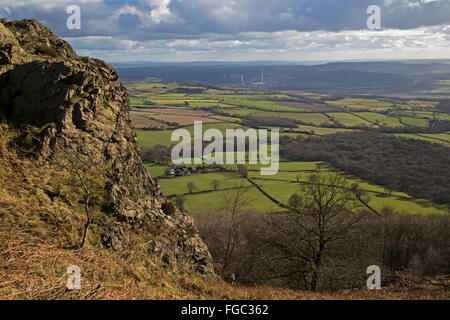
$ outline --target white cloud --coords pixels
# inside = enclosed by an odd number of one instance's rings
[[[240,33],[233,38],[225,39],[212,33],[202,39],[191,39],[136,41],[116,40],[110,37],[104,37],[101,42],[98,38],[84,38],[68,39],[75,47],[81,48],[80,54],[88,54],[85,50],[89,48],[89,53],[108,60],[115,61],[124,60],[127,54],[134,52],[130,60],[146,59],[156,61],[186,61],[210,59],[221,60],[289,60],[293,61],[306,60],[363,59],[386,59],[401,58],[405,59],[426,58],[450,58],[450,26],[444,27],[426,27],[409,30],[392,29],[375,32],[364,30],[355,31],[325,32],[318,31],[310,32],[289,31],[269,32],[254,32]]]
[[[235,60],[276,59],[296,60],[345,58],[352,59],[364,59],[397,57],[414,58],[418,57],[429,58],[435,57],[450,58],[450,0],[364,0],[358,1],[312,0],[113,0],[0,0],[0,15],[12,19],[36,18],[51,28],[55,33],[68,39],[81,54],[92,55],[109,60],[137,59],[156,60]],[[375,32],[366,31],[366,10],[368,2],[382,4],[382,30]],[[78,32],[66,30],[65,7],[69,4],[79,4],[82,9],[82,29]]]
[[[155,22],[158,23],[170,21],[173,17],[169,7],[171,0],[153,0],[152,2],[151,0],[153,7],[154,5],[154,9],[151,10],[150,15],[151,19]]]

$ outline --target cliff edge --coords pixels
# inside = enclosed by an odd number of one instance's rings
[[[203,274],[213,274],[212,258],[189,217],[180,212],[173,204],[167,202],[159,187],[146,170],[140,158],[135,134],[131,128],[129,113],[129,97],[124,86],[118,82],[118,75],[112,67],[100,60],[78,56],[68,43],[58,38],[47,28],[35,20],[8,21],[0,18],[0,118],[20,132],[14,142],[27,157],[31,157],[45,166],[58,164],[69,171],[78,174],[80,183],[84,183],[79,173],[96,172],[86,176],[85,180],[98,176],[95,193],[102,196],[93,196],[94,192],[84,185],[84,201],[95,199],[95,205],[103,216],[91,220],[100,237],[87,237],[90,244],[123,251],[132,246],[130,233],[137,228],[143,229],[147,234],[145,245],[149,247],[149,254],[153,255],[174,269],[192,271]],[[59,199],[70,196],[51,190],[46,194],[57,194]]]

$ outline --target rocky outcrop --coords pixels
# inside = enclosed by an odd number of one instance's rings
[[[102,240],[104,245],[116,249],[126,249],[128,236],[121,228],[122,224],[145,225],[148,220],[165,232],[149,241],[149,246],[160,259],[178,269],[190,270],[206,274],[213,274],[211,258],[207,248],[200,238],[192,220],[167,202],[159,187],[151,177],[141,162],[135,133],[131,129],[129,113],[129,98],[123,85],[117,81],[119,76],[112,67],[100,60],[78,56],[68,43],[58,38],[48,29],[35,20],[12,21],[0,20],[0,117],[19,127],[24,125],[34,128],[34,139],[39,141],[35,153],[44,159],[50,158],[57,150],[69,153],[75,153],[107,169],[108,182],[104,185],[108,195],[105,208],[105,218],[109,225]]]

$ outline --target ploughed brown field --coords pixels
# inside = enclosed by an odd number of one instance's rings
[[[169,129],[172,127],[171,126],[165,123],[152,119],[152,117],[151,116],[143,115],[141,112],[131,111],[130,114],[133,128],[139,129],[146,128],[161,129],[161,130],[165,129]]]
[[[192,125],[196,121],[201,121],[204,123],[219,123],[224,121],[213,118],[213,114],[209,112],[199,110],[163,108],[143,108],[131,111],[133,126],[137,128],[150,127],[155,127],[155,122],[160,121],[171,123],[175,123],[181,126]],[[158,127],[165,124],[158,123]]]

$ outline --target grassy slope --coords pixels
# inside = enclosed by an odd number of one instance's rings
[[[224,206],[223,199],[224,189],[231,188],[242,182],[247,182],[237,173],[237,165],[224,165],[229,170],[235,170],[235,172],[207,173],[197,174],[187,177],[180,177],[169,179],[159,179],[163,192],[170,196],[183,194],[186,198],[185,209],[189,212],[205,208],[219,208]],[[262,176],[259,172],[261,165],[248,165],[249,172],[248,176],[266,192],[282,203],[287,204],[291,194],[299,190],[297,179],[302,183],[307,183],[310,176],[317,168],[318,163],[324,165],[329,169],[334,169],[321,162],[281,162],[279,172],[272,176]],[[407,212],[411,214],[443,214],[448,212],[448,206],[437,205],[428,200],[412,199],[406,194],[402,192],[390,191],[380,186],[372,184],[351,175],[344,175],[350,183],[358,183],[359,187],[366,192],[370,199],[369,204],[379,211],[384,207],[389,206],[400,212]],[[253,201],[247,207],[261,212],[280,212],[285,210],[272,202],[253,186],[249,194]],[[160,166],[149,166],[149,171],[153,176],[161,174],[168,167]],[[188,194],[187,181],[195,182],[196,188],[193,194]],[[220,186],[216,192],[211,183],[215,179],[221,181]]]
[[[123,252],[106,249],[99,244],[100,236],[96,227],[92,225],[88,243],[83,249],[70,249],[71,245],[79,241],[85,218],[81,206],[74,202],[70,206],[61,198],[52,199],[43,192],[43,188],[53,190],[57,188],[70,199],[70,195],[78,191],[64,183],[68,173],[63,170],[55,170],[31,160],[21,158],[7,146],[7,142],[13,133],[4,126],[0,126],[0,299],[298,299],[309,295],[289,290],[273,288],[252,288],[231,286],[218,278],[203,278],[197,275],[174,271],[148,254],[148,250],[141,238],[145,235],[137,229],[130,233],[130,248]],[[71,265],[79,266],[82,272],[82,290],[68,291],[65,286],[67,279],[66,268]]]
[[[12,134],[3,124],[0,128],[0,299],[257,299],[428,299],[449,298],[448,293],[440,289],[434,290],[428,283],[413,289],[391,287],[381,290],[349,290],[336,293],[318,293],[300,292],[278,288],[233,286],[218,278],[203,278],[197,275],[176,272],[149,255],[138,228],[130,234],[131,249],[122,252],[104,248],[100,245],[98,230],[93,224],[87,245],[82,249],[77,250],[69,249],[69,245],[79,240],[84,218],[81,206],[75,203],[70,206],[60,198],[51,199],[41,190],[44,188],[53,189],[57,188],[69,197],[77,191],[64,183],[68,173],[63,170],[53,170],[49,167],[28,159],[23,159],[10,149],[7,143]],[[71,265],[78,265],[82,272],[81,290],[67,290],[65,286],[67,279],[66,268]]]

